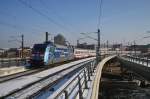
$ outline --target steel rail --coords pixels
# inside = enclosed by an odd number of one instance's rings
[[[91,81],[91,78],[89,77],[93,76],[95,65],[94,67],[95,63],[94,62],[95,60],[88,62],[84,68],[79,71],[64,84],[60,89],[49,97],[51,99],[60,99],[58,98],[62,97],[63,94],[66,94],[64,95],[65,99],[67,99],[71,98],[75,99],[79,93],[79,99],[82,99],[83,98],[83,94],[86,88],[87,90],[88,88],[88,81]],[[73,97],[72,95],[73,93]]]
[[[90,60],[86,61],[73,65],[69,67],[56,72],[45,77],[40,79],[40,80],[34,82],[24,86],[23,88],[15,90],[16,91],[11,92],[6,95],[1,97],[2,98],[13,97],[18,96],[19,93],[22,92],[27,89],[35,85],[36,87],[36,84],[40,82],[40,84],[43,80],[43,82],[48,79],[51,79],[52,77],[62,73],[62,72],[67,71],[67,70],[77,66],[77,65],[81,65],[84,64],[89,61]],[[60,78],[52,82],[50,83],[52,84],[49,83],[48,85],[52,85],[56,83],[57,82],[54,82],[62,78],[60,76]],[[30,97],[29,95],[28,97]],[[71,72],[72,72],[72,71],[71,70]],[[66,73],[66,75],[67,75],[67,74]],[[65,76],[65,75],[64,74],[64,76]],[[34,94],[35,94],[35,93],[34,92]],[[33,95],[33,94],[32,93],[32,95]]]
[[[0,77],[0,83],[3,83],[7,81],[15,79],[20,77],[25,76],[31,75],[36,73],[41,72],[48,69],[55,67],[57,67],[63,64],[75,61],[78,61],[76,60],[72,60],[68,61],[59,63],[52,64],[53,66],[50,65],[46,67],[42,68],[29,70],[21,72],[16,73],[9,75]],[[42,66],[41,65],[41,67],[42,67]]]
[[[29,75],[37,73],[42,71],[46,69],[42,68],[40,69],[29,70],[21,72],[20,72],[13,74],[1,77],[0,78],[0,83],[3,83],[10,80],[15,79],[20,77]]]

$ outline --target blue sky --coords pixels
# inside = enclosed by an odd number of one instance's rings
[[[98,16],[99,12],[98,5],[98,0],[0,0],[0,48],[19,47],[21,43],[15,42],[7,42],[15,38],[10,37],[14,36],[18,39],[21,34],[25,35],[25,46],[31,46],[35,43],[40,43],[44,41],[45,37],[45,32],[47,31],[52,34],[52,37],[60,33],[64,35],[68,41],[75,45],[77,39],[84,36],[79,33],[84,32],[93,32],[97,31]],[[150,5],[150,0],[103,0],[102,11],[101,26],[102,42],[106,42],[107,39],[111,43],[122,43],[133,42],[134,39],[139,44],[149,44],[150,38],[146,39],[141,39],[145,36],[149,35],[146,31],[150,30],[150,8],[149,3]],[[46,16],[46,17],[41,16],[30,8],[22,4],[20,1],[25,1],[29,5],[30,5]],[[80,42],[94,43],[96,42],[90,39],[85,39]],[[95,33],[90,36],[96,37]]]

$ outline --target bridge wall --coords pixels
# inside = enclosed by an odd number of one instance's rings
[[[120,63],[121,63],[121,67],[122,65],[123,67],[133,71],[137,73],[137,74],[141,74],[140,75],[148,80],[150,80],[150,67],[144,66],[144,65],[132,62],[131,62],[120,57],[117,57]]]
[[[100,82],[101,80],[101,76],[102,70],[105,64],[110,61],[116,58],[116,55],[112,55],[114,56],[110,56],[106,58],[104,58],[97,66],[95,79],[94,77],[93,87],[92,85],[93,88],[92,89],[92,94],[90,99],[98,99],[99,89]]]

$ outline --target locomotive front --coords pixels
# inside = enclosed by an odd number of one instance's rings
[[[39,66],[44,65],[44,58],[45,52],[47,45],[48,44],[35,44],[33,47],[32,52],[31,59],[30,57],[30,62],[31,66],[36,65],[41,65]]]

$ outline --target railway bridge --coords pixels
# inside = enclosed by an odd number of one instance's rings
[[[97,64],[96,65],[96,61],[95,57],[84,59],[69,63],[56,67],[44,70],[34,70],[34,71],[33,75],[30,70],[28,75],[26,72],[18,76],[14,75],[9,77],[10,78],[0,78],[0,89],[4,89],[0,91],[0,98],[15,99],[33,98],[38,99],[123,99],[149,99],[150,97],[150,82],[149,84],[150,78],[150,60],[146,58],[142,58],[129,55],[103,55],[106,57],[103,57],[101,61]]]
[[[87,73],[87,79],[85,70],[81,71],[75,76],[67,83],[58,91],[57,91],[50,97],[51,99],[60,97],[64,97],[66,99],[70,99],[75,97],[81,99],[130,99],[146,99],[150,98],[150,82],[149,84],[150,79],[150,75],[149,60],[146,58],[135,57],[131,56],[123,55],[122,56],[116,55],[109,55],[111,56],[104,57],[99,64],[94,67],[95,68],[89,68],[93,71]],[[74,86],[72,85],[76,81],[75,86]],[[77,88],[75,87],[76,86],[78,86]]]

